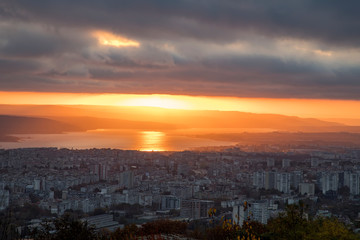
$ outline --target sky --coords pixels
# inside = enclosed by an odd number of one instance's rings
[[[0,92],[1,104],[14,105],[78,105],[134,107],[158,107],[168,109],[201,110],[209,110],[232,111],[272,114],[278,114],[303,117],[308,118],[317,118],[355,125],[360,125],[360,111],[355,111],[360,108],[360,101],[352,100],[302,99],[264,98],[249,98],[227,97],[177,95],[163,94],[127,94],[105,93],[65,93],[43,92]],[[352,119],[357,121],[349,121],[344,119]],[[16,114],[22,114],[21,110]]]
[[[104,1],[92,0],[1,0],[0,5],[0,92],[23,92],[78,93],[159,94],[189,96],[208,96],[263,99],[294,99],[349,102],[355,103],[348,113],[360,104],[360,2],[356,0],[341,1],[333,0],[273,0],[216,1],[212,0],[180,0],[176,1],[162,0],[108,0]],[[23,102],[27,103],[27,98],[23,97]],[[337,111],[329,107],[328,111]]]

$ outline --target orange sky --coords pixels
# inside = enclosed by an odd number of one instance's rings
[[[99,94],[77,93],[50,93],[28,92],[0,92],[0,104],[25,104],[48,105],[99,105],[122,106],[147,106],[177,109],[200,110],[240,111],[258,113],[272,113],[304,117],[325,118],[360,118],[360,101],[341,100],[297,99],[281,99],[259,98],[212,97],[204,96],[195,96],[173,95],[155,94],[151,95],[141,94]]]

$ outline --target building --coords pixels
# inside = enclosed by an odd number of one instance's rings
[[[108,180],[108,169],[109,167],[105,164],[99,164],[99,179],[102,180]]]
[[[194,220],[208,217],[208,212],[214,205],[214,201],[208,200],[190,199],[192,200],[182,200],[181,203],[180,216],[184,218],[189,218]]]
[[[303,195],[306,194],[309,196],[313,196],[315,193],[315,184],[311,183],[300,183],[299,186],[299,193]]]
[[[85,218],[81,219],[82,222],[87,222],[88,226],[94,226],[97,231],[102,229],[106,229],[110,231],[114,231],[118,228],[122,227],[119,223],[113,220],[113,215],[111,214],[100,214],[102,215],[98,215]]]
[[[272,172],[267,172],[265,173],[264,186],[265,189],[275,189],[276,177],[276,172],[270,171]]]
[[[329,191],[335,191],[335,193],[338,189],[338,182],[339,184],[338,173],[336,172],[321,172],[319,176],[318,183],[321,190],[323,194],[327,194],[325,193]]]
[[[359,174],[355,173],[348,173],[348,185],[350,192],[351,195],[359,195],[360,191],[360,183]]]
[[[35,191],[39,191],[40,189],[41,184],[41,180],[39,179],[34,179],[34,185],[33,183],[34,189]]]
[[[286,172],[278,173],[280,172],[271,171],[267,171],[269,172],[254,172],[253,175],[253,186],[259,189],[259,188],[272,189],[276,189],[282,192],[286,193],[290,193],[291,178],[291,174]],[[297,181],[299,181],[303,178],[296,178]]]
[[[180,209],[180,199],[175,196],[171,195],[162,195],[161,198],[161,207],[160,205],[161,210],[167,210],[176,209]]]
[[[134,185],[134,172],[130,170],[122,172],[118,174],[117,175],[117,180],[119,184],[119,188],[120,187],[132,188]]]
[[[275,188],[279,191],[285,193],[290,193],[290,177],[291,179],[290,173],[285,172],[283,173],[276,173],[276,183]]]
[[[265,174],[264,172],[260,171],[258,172],[254,172],[253,175],[253,186],[259,189],[260,188],[264,188]]]
[[[269,218],[269,204],[267,200],[261,200],[257,201],[250,201],[245,203],[247,204],[242,204],[234,206],[232,216],[233,222],[238,223],[241,227],[243,223],[243,222],[249,220],[257,221],[263,224],[267,224],[267,222]]]
[[[293,189],[297,189],[298,188],[300,183],[303,182],[303,172],[301,171],[293,171],[291,174],[290,185]]]
[[[43,179],[34,179],[34,181],[33,186],[35,191],[44,191],[46,190],[45,185],[45,178],[41,178]]]

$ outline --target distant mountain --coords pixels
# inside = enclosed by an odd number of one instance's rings
[[[327,118],[323,119],[320,119],[325,121],[336,122],[340,123],[350,126],[360,126],[360,119],[354,118]]]
[[[172,128],[183,129],[195,128],[212,129],[216,128],[243,129],[268,129],[286,131],[323,132],[344,131],[360,131],[360,127],[351,127],[341,123],[325,121],[313,118],[302,118],[294,116],[289,116],[274,114],[259,114],[243,112],[229,111],[214,111],[206,110],[202,111],[194,110],[189,110],[167,109],[152,107],[124,107],[102,106],[62,106],[62,112],[66,112],[64,108],[69,108],[69,113],[73,114],[75,112],[84,116],[90,116],[95,117],[99,120],[101,118],[118,119],[138,122],[144,120],[154,123],[160,123],[172,125]],[[105,123],[102,128],[107,128]]]
[[[37,133],[35,134],[43,133],[47,134],[48,133],[60,133],[74,131],[79,131],[80,129],[72,125],[65,123],[45,118],[34,117],[14,116],[4,115],[0,115],[0,132],[2,135],[9,134],[32,134]]]
[[[20,140],[20,138],[12,136],[10,136],[0,133],[0,142],[16,142]]]
[[[21,113],[21,115],[43,117],[54,120],[74,126],[82,130],[91,129],[140,129],[155,130],[188,129],[194,128],[201,129],[235,129],[260,129],[269,129],[275,131],[283,131],[324,132],[360,132],[360,127],[356,126],[349,126],[340,123],[321,120],[313,118],[302,118],[294,116],[288,116],[276,114],[259,114],[243,112],[229,111],[209,111],[187,110],[167,109],[152,107],[127,107],[105,106],[90,106],[78,105],[74,106],[26,105],[0,105],[0,113],[13,115]]]
[[[49,134],[71,132],[75,132],[99,129],[130,129],[153,130],[159,130],[164,131],[174,128],[171,124],[141,121],[134,121],[117,119],[113,119],[89,117],[55,117],[58,119],[53,119],[36,117],[20,116],[0,115],[0,142],[14,142],[19,140],[19,138],[9,135],[16,134]]]

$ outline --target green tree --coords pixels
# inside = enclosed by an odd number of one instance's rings
[[[331,240],[351,240],[360,239],[360,237],[355,235],[355,234],[346,227],[343,223],[339,222],[339,220],[335,218],[317,218],[317,219],[311,222],[311,227],[309,232],[309,236],[306,236],[305,240],[320,240],[324,239]]]
[[[292,239],[297,240],[324,240],[322,239],[331,240],[351,240],[360,239],[360,238],[336,218],[322,218],[308,219],[305,213],[305,206],[301,203],[298,205],[288,205],[285,213],[280,214],[277,218],[270,220],[267,225],[267,233],[264,235],[271,239],[282,240]]]
[[[284,240],[292,239],[293,240],[300,240],[304,239],[307,234],[309,227],[309,222],[306,217],[305,212],[305,207],[301,202],[300,205],[288,205],[285,213],[280,213],[278,217],[269,221],[267,225],[269,237],[273,239]]]
[[[70,240],[74,239],[75,240],[79,240],[98,239],[98,235],[95,231],[94,227],[88,226],[87,222],[82,222],[78,220],[75,220],[68,215],[66,215],[61,218],[56,219],[51,221],[46,221],[42,224],[40,228],[33,229],[32,236],[35,240],[63,240],[67,239]]]

